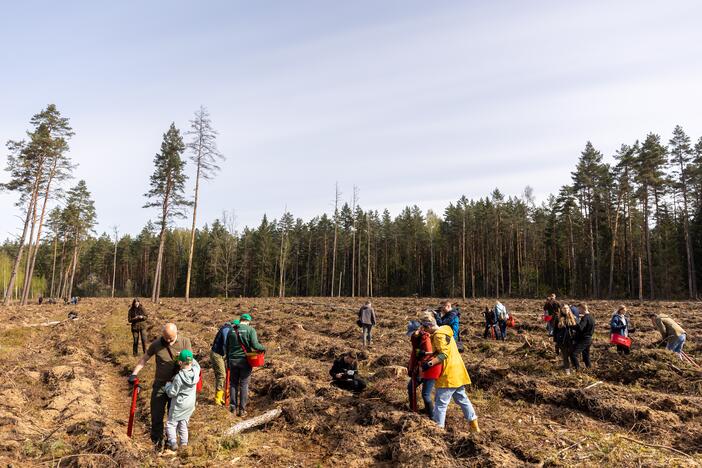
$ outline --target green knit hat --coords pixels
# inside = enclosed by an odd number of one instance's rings
[[[240,320],[245,321],[251,321],[252,319],[251,315],[247,314],[249,313],[244,313],[246,314],[241,315]]]
[[[179,354],[177,359],[181,362],[187,363],[191,363],[193,360],[193,355],[191,351],[187,349],[183,349]]]

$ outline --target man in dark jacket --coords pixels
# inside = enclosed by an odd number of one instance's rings
[[[178,329],[174,323],[167,323],[162,329],[162,336],[153,341],[135,367],[128,379],[129,383],[133,384],[139,373],[150,359],[155,356],[155,375],[152,388],[150,405],[151,417],[151,439],[157,449],[162,448],[164,440],[164,417],[166,413],[166,407],[170,400],[164,389],[165,385],[176,375],[179,369],[176,358],[181,351],[185,349],[192,351],[190,340],[178,334]]]
[[[571,355],[571,361],[576,370],[580,369],[578,358],[581,355],[586,368],[591,368],[590,354],[590,350],[592,343],[596,322],[589,310],[587,304],[579,304],[577,307],[579,312],[580,320],[577,325],[578,329],[576,336],[575,341]]]
[[[366,387],[366,382],[358,376],[357,358],[356,353],[352,351],[345,354],[335,360],[329,373],[332,378],[332,385],[342,389],[351,391],[355,393],[361,393]]]
[[[226,373],[225,356],[227,353],[227,340],[233,324],[239,324],[238,320],[224,324],[220,327],[215,337],[211,348],[210,359],[215,375],[215,405],[224,405],[224,390]]]
[[[148,316],[143,306],[137,298],[134,298],[132,303],[128,312],[128,321],[131,325],[131,330],[133,338],[133,356],[138,356],[139,340],[141,337],[142,353],[146,353],[146,322]]]
[[[248,387],[252,369],[246,358],[246,352],[265,352],[265,347],[259,343],[255,329],[249,325],[252,317],[248,314],[243,314],[240,318],[240,323],[233,326],[229,333],[227,340],[227,357],[230,370],[230,403],[229,410],[232,412],[236,411],[238,416],[242,417],[246,415],[246,406],[248,402]]]
[[[364,347],[371,345],[371,331],[372,327],[376,324],[376,314],[374,310],[370,301],[368,301],[359,309],[358,316],[358,323],[362,329],[362,338]]]

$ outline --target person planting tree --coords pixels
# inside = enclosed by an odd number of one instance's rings
[[[213,341],[210,354],[210,359],[215,376],[215,394],[214,403],[219,406],[224,405],[224,392],[226,371],[225,358],[227,354],[227,340],[233,325],[238,325],[239,321],[235,320],[223,324],[219,329]]]
[[[236,411],[237,416],[242,417],[246,415],[246,409],[248,402],[248,387],[252,371],[252,367],[247,359],[247,353],[256,352],[265,352],[266,348],[259,343],[256,331],[250,324],[252,318],[250,314],[242,314],[239,320],[239,324],[233,324],[227,339],[227,358],[230,371],[230,396],[229,409],[232,413]]]
[[[329,372],[332,378],[332,385],[342,389],[351,391],[356,394],[362,392],[367,386],[366,382],[359,376],[358,369],[358,361],[357,354],[353,351],[345,353],[334,361],[332,367]]]
[[[625,305],[621,305],[613,315],[610,321],[610,333],[613,335],[617,335],[628,338],[631,328],[631,323],[629,317],[626,313],[627,309]],[[619,354],[628,355],[630,352],[630,347],[621,344],[617,344],[617,351]]]
[[[686,332],[676,321],[666,314],[661,314],[649,313],[648,315],[654,326],[660,333],[667,349],[673,352],[682,360],[684,360],[683,353],[683,349],[686,339]]]
[[[179,370],[175,357],[185,349],[192,351],[190,340],[179,335],[177,327],[174,323],[168,323],[163,327],[162,336],[152,342],[133,370],[128,380],[131,386],[139,373],[152,356],[156,358],[155,375],[152,388],[150,405],[151,419],[151,439],[156,449],[160,450],[163,446],[164,438],[164,418],[169,398],[164,389],[167,382],[171,381],[173,377]]]
[[[465,418],[470,423],[470,432],[480,432],[477,415],[466,393],[464,386],[472,383],[457,346],[450,326],[446,325],[439,327],[432,313],[425,313],[420,317],[422,328],[430,334],[433,348],[433,358],[422,364],[422,370],[427,371],[437,365],[442,365],[443,369],[435,384],[435,404],[433,420],[440,428],[444,428],[447,408],[452,398],[460,406]]]
[[[421,366],[424,363],[432,359],[433,351],[430,334],[421,328],[420,322],[412,320],[408,324],[406,335],[410,337],[410,341],[412,346],[408,367],[408,373],[410,377],[408,384],[408,393],[410,401],[410,409],[416,411],[416,390],[421,384],[422,388],[421,396],[424,403],[424,411],[430,419],[433,418],[433,413],[434,407],[431,395],[433,389],[435,385],[436,378],[428,373],[422,371]]]

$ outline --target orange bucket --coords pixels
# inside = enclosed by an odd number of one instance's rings
[[[251,367],[260,367],[264,365],[264,353],[262,352],[260,353],[246,353],[246,358],[248,362]]]

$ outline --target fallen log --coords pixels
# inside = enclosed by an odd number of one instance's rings
[[[279,417],[282,413],[282,408],[276,408],[260,415],[240,422],[235,424],[225,431],[224,435],[229,436],[234,435],[247,430],[263,425]]]
[[[598,381],[594,383],[587,386],[582,389],[585,390],[586,390],[594,387],[603,383],[603,381]]]
[[[65,321],[66,320],[62,320],[60,321],[50,321],[42,323],[28,324],[23,324],[24,327],[43,327],[56,325],[61,323]]]

